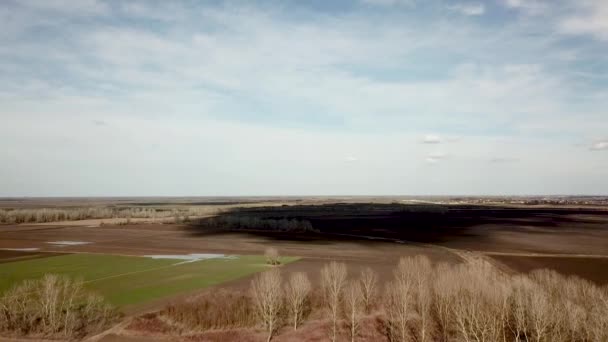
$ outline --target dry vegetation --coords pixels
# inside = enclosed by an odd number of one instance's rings
[[[346,287],[344,295],[344,314],[351,339],[351,342],[354,342],[359,332],[360,325],[362,316],[364,312],[363,294],[360,282],[356,281],[350,281]]]
[[[283,303],[282,280],[279,269],[263,272],[263,273],[255,277],[251,284],[251,294],[256,315],[258,319],[267,332],[269,342],[273,335],[279,328],[280,314]]]
[[[346,283],[347,271],[346,265],[342,263],[332,262],[323,267],[321,270],[321,288],[323,296],[323,300],[330,314],[330,318],[332,325],[330,337],[332,341],[336,341],[337,334],[339,315],[341,305],[343,298],[343,291]]]
[[[255,325],[255,313],[251,298],[245,295],[226,291],[220,291],[213,294],[213,296],[207,296],[195,302],[187,302],[169,306],[159,314],[168,321],[173,322],[179,331],[183,328],[189,331],[203,331],[217,329],[229,329],[236,328],[251,327]]]
[[[393,279],[387,283],[379,295],[377,275],[370,269],[363,270],[360,275],[347,279],[346,264],[331,262],[320,270],[321,279],[319,291],[313,289],[306,273],[293,273],[284,284],[279,269],[275,268],[259,275],[252,281],[250,298],[223,295],[218,303],[203,302],[186,304],[168,309],[163,314],[170,322],[179,323],[180,329],[194,331],[258,326],[264,328],[268,339],[299,329],[310,320],[327,322],[327,339],[356,341],[370,336],[370,332],[364,329],[374,329],[373,338],[391,341],[556,341],[608,341],[608,291],[582,279],[562,276],[552,271],[544,270],[527,275],[510,276],[500,273],[486,263],[479,261],[457,265],[439,264],[433,266],[426,257],[418,256],[413,258],[403,258],[395,268]],[[363,324],[371,320],[379,323],[374,325]],[[222,317],[213,321],[214,314]]]
[[[100,331],[116,320],[117,314],[112,307],[106,304],[100,296],[85,291],[82,282],[54,275],[46,275],[42,278],[37,280],[28,280],[6,292],[0,298],[0,334],[7,336],[20,336],[69,339],[76,339]]]
[[[302,272],[297,272],[292,274],[285,288],[285,298],[287,309],[293,323],[293,329],[297,330],[298,326],[302,321],[309,305],[309,298],[312,288],[312,286],[306,274]]]
[[[267,264],[272,265],[279,265],[280,263],[279,257],[279,253],[277,249],[272,247],[270,247],[266,249],[264,254],[266,259]]]
[[[188,221],[193,218],[216,213],[220,211],[220,208],[201,206],[193,206],[191,207],[166,208],[131,207],[127,208],[105,207],[65,208],[15,209],[0,209],[0,223],[10,224],[33,223],[40,223],[66,221],[72,221],[90,219],[103,219],[122,218],[126,219],[139,218],[155,219],[168,218],[172,218],[177,223]]]

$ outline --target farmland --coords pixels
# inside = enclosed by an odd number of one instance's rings
[[[60,255],[0,264],[0,291],[6,290],[12,285],[26,279],[37,279],[48,273],[83,279],[87,287],[101,294],[112,304],[119,307],[139,304],[169,296],[199,289],[237,279],[263,270],[267,267],[262,256],[235,256],[231,258],[203,260],[188,262],[177,259],[157,259],[138,257],[80,253]],[[292,262],[294,258],[283,258],[281,262]]]
[[[433,269],[444,269],[446,274],[473,272],[458,267],[483,263],[510,283],[510,278],[544,269],[554,270],[565,276],[577,276],[603,287],[608,281],[604,271],[608,257],[608,212],[601,206],[546,205],[518,206],[510,204],[479,205],[475,204],[396,203],[394,198],[342,200],[304,198],[255,201],[231,205],[212,214],[206,209],[186,220],[177,216],[173,221],[151,217],[127,223],[88,219],[83,221],[10,224],[0,226],[0,293],[27,279],[39,279],[45,274],[56,274],[82,280],[84,288],[100,295],[124,315],[119,329],[110,330],[102,336],[104,341],[131,341],[150,336],[162,340],[173,340],[176,336],[188,332],[191,339],[232,340],[252,336],[252,341],[266,338],[253,318],[224,317],[215,321],[197,321],[190,317],[214,317],[214,312],[198,312],[199,308],[213,308],[219,300],[229,306],[249,308],[252,278],[264,271],[279,270],[285,280],[295,274],[305,274],[313,288],[320,289],[324,279],[320,271],[332,261],[344,264],[347,269],[347,281],[354,281],[367,269],[372,269],[380,285],[389,284],[395,278],[395,267],[405,258],[426,258]],[[319,293],[313,291],[310,312],[302,332],[295,335],[283,328],[276,339],[301,339],[307,334],[323,341],[328,322]],[[275,248],[281,256],[281,266],[269,266],[263,254],[270,247]],[[374,315],[367,317],[367,340],[386,339],[372,323]],[[180,203],[155,201],[149,208],[191,208],[193,201]],[[123,200],[120,205],[126,207],[141,206],[144,200],[129,204]],[[226,327],[219,330],[201,331],[195,330],[215,326]],[[113,205],[109,199],[94,205]],[[19,203],[19,208],[29,210],[26,203]],[[340,336],[346,337],[346,330],[340,330]],[[200,328],[186,328],[191,323]]]

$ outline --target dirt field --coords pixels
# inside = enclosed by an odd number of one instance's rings
[[[26,260],[49,257],[56,255],[61,255],[57,253],[52,253],[30,252],[26,251],[6,250],[0,250],[0,263],[5,263],[9,262]]]
[[[271,237],[248,233],[214,233],[206,235],[192,235],[187,226],[169,224],[167,225],[143,225],[88,227],[80,227],[74,226],[56,227],[25,226],[0,228],[0,248],[39,248],[37,252],[88,253],[98,253],[126,255],[181,254],[195,253],[250,254],[262,254],[267,247],[272,246],[277,248],[281,255],[302,257],[306,260],[292,264],[298,269],[315,268],[307,265],[320,264],[332,260],[346,261],[358,267],[369,265],[379,269],[385,268],[390,269],[395,265],[401,256],[421,254],[428,255],[433,261],[458,262],[459,258],[447,250],[416,244],[401,244],[345,238],[294,240],[284,236],[275,236]],[[62,241],[86,243],[78,245],[53,245],[48,242]]]
[[[315,270],[327,260],[340,260],[351,264],[354,272],[365,265],[373,266],[384,277],[390,277],[390,271],[401,256],[426,254],[434,261],[460,262],[457,251],[470,251],[489,256],[496,256],[496,260],[517,271],[528,271],[527,265],[553,268],[559,271],[570,272],[594,281],[603,281],[595,273],[603,274],[603,257],[608,257],[608,211],[578,210],[567,208],[508,208],[504,209],[465,206],[451,207],[446,211],[436,212],[434,208],[417,211],[397,211],[390,205],[378,206],[336,205],[276,207],[247,209],[242,215],[265,215],[271,217],[293,217],[310,220],[322,233],[308,235],[283,233],[245,232],[215,232],[202,229],[196,225],[157,224],[105,225],[100,227],[71,225],[67,226],[7,225],[0,227],[0,248],[38,248],[34,253],[54,252],[75,253],[79,252],[130,255],[205,253],[240,254],[261,254],[269,246],[276,247],[282,255],[298,256],[305,259],[290,266],[298,270]],[[568,257],[591,257],[585,268],[561,266]],[[532,261],[512,261],[530,255],[554,257],[547,260],[537,258]],[[59,241],[86,243],[74,245],[55,245],[49,243]],[[555,259],[561,262],[547,262]],[[581,263],[580,259],[571,263]]]
[[[530,272],[534,270],[546,268],[555,270],[565,275],[575,275],[603,285],[608,283],[608,258],[563,257],[541,256],[523,256],[501,255],[494,255],[493,258],[513,269],[519,272]]]

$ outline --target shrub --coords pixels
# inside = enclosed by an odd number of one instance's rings
[[[190,330],[199,331],[204,331],[214,329],[225,329],[247,327],[255,326],[255,313],[251,298],[245,295],[233,292],[223,291],[218,291],[209,296],[205,296],[194,301],[172,305],[160,312],[160,316],[172,323],[179,326],[186,327]]]
[[[264,254],[266,259],[266,263],[270,265],[279,265],[280,263],[278,250],[272,247],[270,247],[266,249]]]
[[[53,275],[46,275],[42,278],[37,280],[27,280],[6,292],[0,299],[0,330],[5,334],[23,336],[33,336],[51,338],[79,338],[101,330],[106,327],[116,319],[118,315],[114,309],[103,301],[102,297],[85,291],[81,281],[74,281],[69,278]]]

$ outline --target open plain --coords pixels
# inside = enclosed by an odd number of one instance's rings
[[[394,200],[340,201],[306,199],[298,201],[281,199],[276,202],[269,200],[234,205],[217,212],[170,222],[153,218],[117,223],[110,218],[56,223],[5,224],[0,226],[0,290],[5,290],[21,280],[37,278],[46,273],[65,274],[83,279],[86,286],[102,294],[126,316],[117,326],[93,338],[108,341],[135,341],[143,337],[172,340],[175,336],[157,332],[140,318],[177,303],[187,303],[193,299],[223,289],[246,292],[255,273],[268,269],[262,256],[268,247],[276,248],[282,257],[282,273],[286,275],[305,271],[313,284],[320,284],[320,269],[330,261],[341,262],[348,266],[349,278],[353,278],[368,266],[378,274],[379,283],[389,282],[401,257],[426,256],[435,266],[443,263],[453,265],[483,260],[501,272],[512,275],[545,268],[587,279],[599,285],[608,284],[608,211],[603,207],[480,205],[442,203],[402,204]],[[248,222],[279,222],[310,222],[308,231],[261,230]],[[219,334],[219,341],[227,336]],[[20,209],[27,206],[19,202]]]

